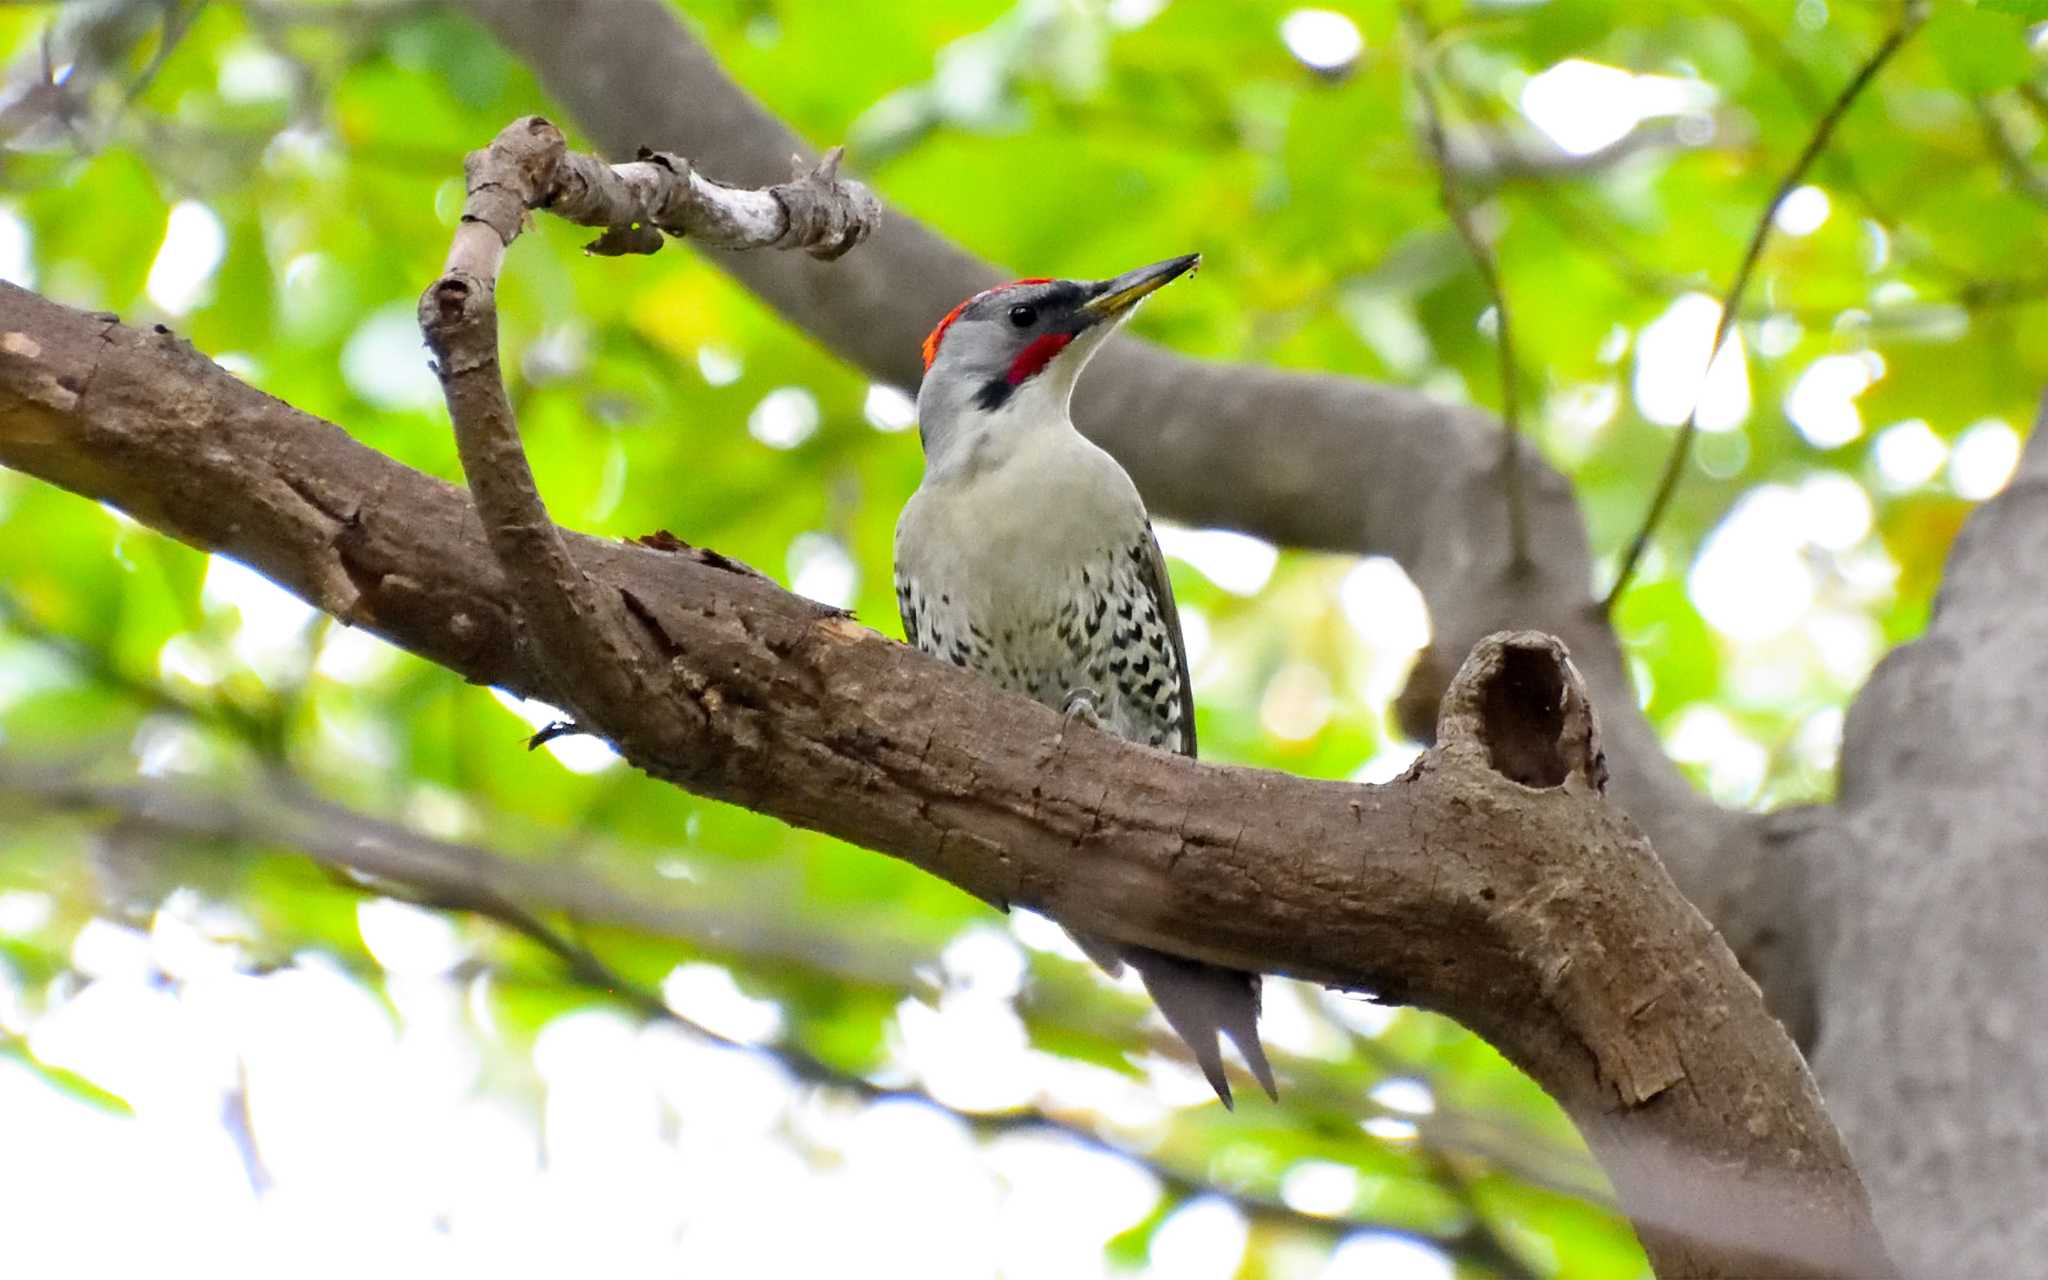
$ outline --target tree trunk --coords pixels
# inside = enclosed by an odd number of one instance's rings
[[[2038,423],[2012,487],[1972,515],[1955,543],[1927,633],[1880,664],[1848,715],[1836,826],[1804,846],[1818,854],[1813,901],[1835,903],[1816,941],[1824,995],[1814,1065],[1877,1200],[1896,1256],[1911,1274],[1930,1276],[2039,1276],[2048,1257],[2048,1039],[2040,1025],[2048,1003],[2048,537],[2048,443]]]

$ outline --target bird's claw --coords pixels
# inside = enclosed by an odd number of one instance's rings
[[[1098,731],[1107,732],[1097,709],[1095,696],[1092,691],[1085,689],[1074,689],[1067,693],[1063,703],[1062,726],[1054,741],[1055,748],[1062,746],[1067,728],[1076,722],[1081,722]]]
[[[589,732],[573,721],[567,720],[554,720],[535,732],[528,740],[527,749],[533,751],[560,737],[585,735]]]

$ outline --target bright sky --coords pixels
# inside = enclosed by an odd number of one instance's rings
[[[1519,98],[1523,115],[1563,151],[1573,155],[1591,154],[1621,141],[1643,121],[1663,117],[1702,117],[1719,99],[1712,87],[1696,79],[1640,74],[1573,57],[1527,79]]]
[[[83,985],[33,1020],[0,961],[0,1027],[43,1060],[124,1096],[135,1112],[127,1117],[65,1095],[25,1064],[0,1058],[1,1205],[7,1205],[9,1271],[25,1275],[159,1274],[166,1265],[225,1277],[494,1274],[512,1277],[826,1274],[902,1278],[1108,1277],[1102,1245],[1155,1211],[1161,1188],[1143,1167],[1057,1135],[1022,1133],[979,1142],[961,1119],[920,1103],[857,1104],[798,1087],[773,1060],[598,1007],[559,1015],[541,1029],[530,1058],[541,1096],[530,1101],[488,1065],[496,1046],[486,979],[458,975],[467,947],[446,917],[392,901],[364,901],[357,915],[363,943],[385,972],[388,1003],[317,955],[261,977],[244,973],[234,937],[248,925],[180,890],[144,931],[96,920],[80,931],[71,958]],[[896,1049],[900,1068],[955,1106],[983,1110],[1034,1102],[1087,1111],[1140,1136],[1176,1107],[1216,1105],[1190,1069],[1141,1081],[1030,1051],[1011,1004],[1024,978],[1026,945],[1072,946],[1045,921],[1021,915],[1019,927],[976,925],[942,951],[937,1000],[905,1002]],[[1177,1209],[1156,1236],[1141,1276],[1165,1280],[1233,1276],[1248,1241],[1245,1219],[1228,1201],[1208,1196]],[[672,1005],[729,1036],[767,1042],[782,1031],[780,1009],[740,992],[723,968],[680,965],[662,987]],[[1364,1231],[1303,1280],[1450,1280],[1444,1257],[1410,1240]],[[1348,1213],[1360,1190],[1349,1168],[1311,1160],[1286,1175],[1283,1197],[1305,1213]],[[1319,995],[1276,983],[1275,1044],[1336,1045]],[[1425,1115],[1435,1103],[1420,1081],[1389,1079],[1372,1096],[1389,1111]],[[22,891],[0,895],[0,934],[40,924],[48,901]]]

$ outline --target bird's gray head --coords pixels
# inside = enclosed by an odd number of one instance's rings
[[[1004,433],[1066,423],[1067,404],[1077,377],[1096,349],[1148,294],[1199,265],[1200,254],[1189,254],[1098,281],[1031,279],[1005,283],[972,296],[943,317],[923,343],[925,374],[918,397],[919,423],[929,470],[968,464],[978,445],[999,444]]]

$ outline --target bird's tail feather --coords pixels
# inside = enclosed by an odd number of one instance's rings
[[[1260,976],[1138,947],[1125,947],[1119,954],[1139,972],[1147,991],[1176,1033],[1189,1045],[1208,1080],[1227,1109],[1235,1106],[1223,1065],[1219,1037],[1226,1036],[1238,1047],[1251,1071],[1268,1096],[1277,1101],[1277,1086],[1257,1034],[1257,1020],[1260,1008]]]

